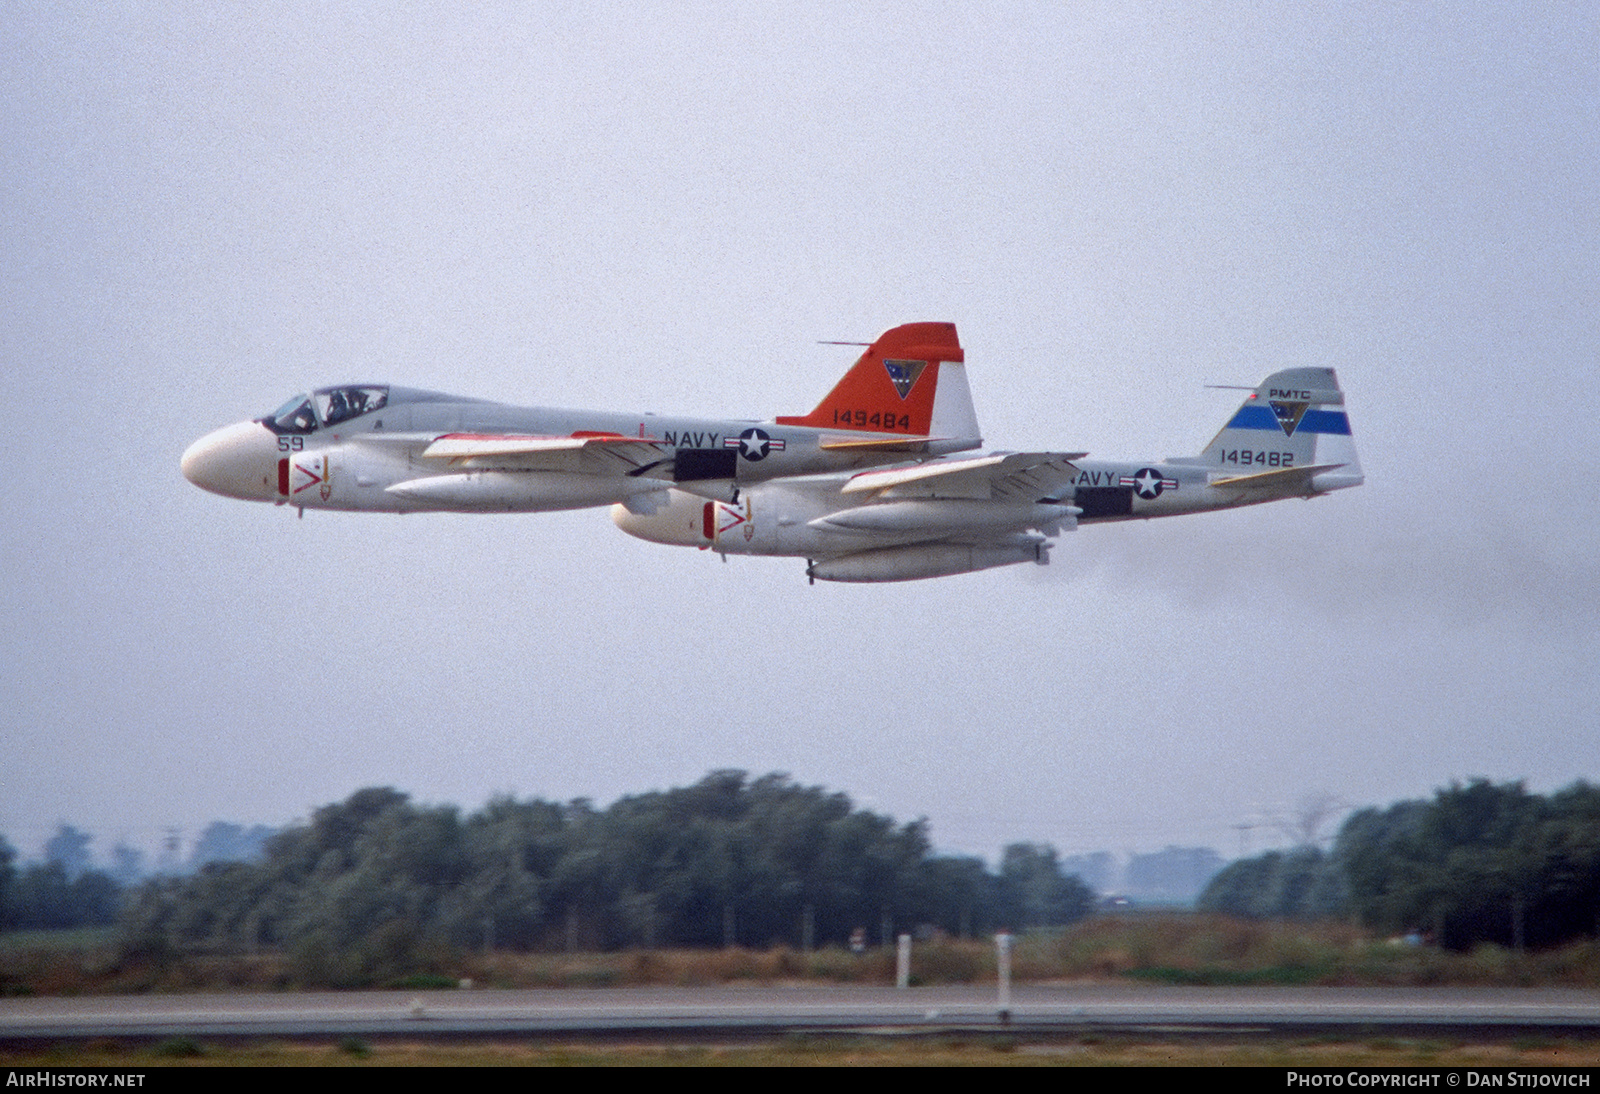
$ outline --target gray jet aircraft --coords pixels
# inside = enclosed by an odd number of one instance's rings
[[[648,515],[678,496],[735,503],[743,487],[781,477],[843,471],[972,449],[982,445],[955,327],[948,323],[913,323],[880,335],[811,414],[757,422],[521,407],[388,385],[358,384],[324,388],[292,398],[273,414],[219,429],[194,443],[182,456],[182,473],[194,484],[223,496],[314,509],[373,511],[534,512],[620,504],[631,514]]]
[[[1326,368],[1293,368],[1274,373],[1259,385],[1199,456],[1158,461],[1087,461],[1085,453],[1008,453],[938,458],[886,468],[795,477],[755,484],[733,501],[707,500],[671,490],[669,503],[648,514],[616,506],[612,518],[625,532],[650,541],[732,554],[804,557],[812,581],[885,582],[937,577],[1026,562],[1047,563],[1053,538],[1084,523],[1153,518],[1316,496],[1364,482],[1335,372]]]

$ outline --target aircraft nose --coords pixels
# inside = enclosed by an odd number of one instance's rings
[[[254,421],[237,423],[217,430],[194,442],[182,456],[181,471],[191,483],[213,493],[242,500],[275,500],[274,477],[276,473],[277,439],[264,425]]]

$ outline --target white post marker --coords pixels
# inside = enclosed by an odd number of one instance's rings
[[[998,980],[998,1013],[1001,1024],[1009,1024],[1011,1019],[1010,1004],[1011,972],[1011,956],[1013,937],[1008,931],[1000,931],[995,937],[997,956]]]
[[[903,990],[909,988],[909,983],[911,948],[911,934],[903,933],[898,936],[897,945],[897,988]]]

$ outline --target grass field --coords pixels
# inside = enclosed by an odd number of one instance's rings
[[[378,983],[328,983],[310,975],[285,953],[173,952],[157,957],[122,952],[111,930],[61,932],[13,932],[0,935],[0,995],[58,995],[212,991],[286,991],[327,987],[448,987],[466,978],[482,986],[517,988],[661,985],[686,986],[748,982],[892,983],[894,953],[878,948],[858,957],[835,946],[808,953],[792,949],[639,950],[616,953],[478,953],[439,948],[419,957],[411,973]],[[1061,931],[1029,934],[1018,940],[1013,969],[1017,982],[1063,980],[1134,980],[1196,985],[1600,986],[1600,943],[1590,939],[1549,951],[1523,953],[1488,945],[1464,954],[1373,938],[1348,924],[1261,922],[1179,913],[1099,916]],[[913,949],[912,982],[925,985],[985,982],[996,976],[993,945],[986,941],[940,940],[918,943]]]
[[[1038,1041],[997,1035],[954,1038],[791,1037],[764,1044],[694,1045],[582,1045],[533,1041],[456,1044],[347,1039],[339,1044],[282,1042],[213,1045],[182,1037],[155,1046],[104,1042],[31,1051],[0,1050],[0,1067],[97,1066],[127,1069],[173,1066],[1218,1066],[1454,1067],[1600,1065],[1600,1034],[1595,1040],[1417,1041],[1406,1040],[1130,1039],[1111,1036]],[[1063,931],[1020,938],[1014,960],[1017,981],[1122,980],[1184,984],[1466,985],[1600,987],[1600,944],[1590,941],[1536,954],[1489,947],[1459,955],[1372,938],[1346,924],[1259,923],[1189,913],[1100,916]],[[859,956],[834,948],[805,953],[781,947],[768,950],[654,951],[567,954],[441,953],[394,986],[440,989],[467,977],[485,987],[588,987],[795,982],[893,983],[893,954],[881,949]],[[188,991],[292,991],[309,987],[280,954],[187,953],[155,963],[122,955],[113,931],[67,931],[0,934],[0,994],[53,996]],[[995,977],[993,948],[988,942],[943,939],[914,947],[913,981],[925,984],[977,983]]]

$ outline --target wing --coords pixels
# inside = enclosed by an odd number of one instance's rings
[[[425,459],[435,459],[475,469],[494,468],[621,474],[670,477],[674,452],[655,438],[633,437],[619,434],[579,432],[566,436],[452,433],[435,437],[419,455]]]
[[[839,490],[843,499],[859,503],[807,522],[815,530],[844,535],[855,542],[841,542],[841,550],[853,553],[870,541],[890,542],[914,539],[971,545],[991,543],[1034,543],[1037,538],[1024,535],[1032,528],[1051,536],[1075,524],[1079,509],[1060,500],[1077,473],[1071,461],[1082,453],[995,453],[982,456],[931,461],[921,464],[859,473],[849,478]]]
[[[840,490],[845,494],[865,494],[872,498],[957,498],[983,500],[1034,501],[1057,498],[1078,473],[1072,462],[1088,453],[996,453],[983,456],[933,461],[910,466],[862,472],[852,477]]]

